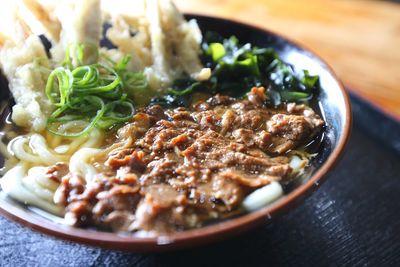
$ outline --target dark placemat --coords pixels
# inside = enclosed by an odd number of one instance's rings
[[[243,266],[338,266],[400,266],[400,158],[394,151],[377,143],[356,124],[347,150],[343,158],[329,178],[317,192],[293,210],[258,229],[236,238],[201,248],[161,254],[137,254],[105,250],[68,243],[38,234],[0,217],[0,265],[5,266],[181,266],[228,266],[232,265]]]

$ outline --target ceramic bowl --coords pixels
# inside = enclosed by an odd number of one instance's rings
[[[311,74],[319,74],[322,89],[319,95],[318,104],[327,126],[319,149],[318,156],[312,160],[312,165],[291,189],[288,193],[272,204],[255,212],[197,229],[185,231],[166,236],[143,238],[93,230],[81,229],[67,226],[50,219],[37,209],[29,207],[12,200],[0,191],[0,212],[5,216],[14,221],[43,233],[70,241],[113,249],[136,251],[160,251],[198,246],[236,235],[260,225],[266,224],[279,214],[290,209],[318,188],[341,155],[349,138],[351,127],[351,110],[348,96],[339,80],[328,65],[314,53],[300,45],[284,37],[263,28],[259,28],[228,20],[218,18],[195,15],[187,15],[188,18],[196,18],[202,31],[215,31],[226,37],[233,35],[237,36],[241,42],[248,42],[261,47],[273,47],[283,59],[297,68],[310,70]]]

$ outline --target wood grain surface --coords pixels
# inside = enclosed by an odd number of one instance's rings
[[[400,4],[385,1],[349,0],[253,0],[175,0],[177,7],[186,12],[209,15],[232,19],[266,28],[286,36],[301,43],[315,52],[328,62],[348,88],[375,105],[400,122]]]

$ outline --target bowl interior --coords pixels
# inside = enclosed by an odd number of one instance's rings
[[[314,54],[294,43],[276,34],[260,29],[231,21],[215,18],[193,15],[187,15],[188,19],[195,18],[203,32],[214,31],[225,37],[235,35],[242,43],[249,42],[257,46],[274,48],[283,60],[291,64],[297,69],[308,69],[312,75],[319,75],[322,88],[317,105],[327,125],[320,144],[318,156],[313,159],[311,166],[304,175],[287,189],[288,194],[270,206],[253,213],[223,222],[197,229],[175,234],[167,237],[147,238],[140,238],[90,230],[78,229],[60,224],[56,219],[37,209],[23,205],[5,196],[4,192],[0,192],[0,212],[12,219],[23,224],[45,233],[78,242],[117,249],[140,250],[156,250],[182,247],[188,245],[196,245],[239,232],[264,221],[265,217],[287,208],[296,201],[302,198],[315,188],[321,180],[322,176],[330,169],[343,149],[350,131],[351,117],[348,98],[341,84],[336,78],[328,66]],[[0,84],[0,96],[2,101],[7,98],[7,86],[2,76]]]
[[[298,186],[308,181],[318,168],[324,164],[331,153],[337,145],[339,140],[343,134],[344,126],[346,123],[346,101],[343,97],[342,86],[330,69],[318,56],[306,49],[274,33],[255,28],[251,28],[247,25],[235,23],[233,26],[231,21],[221,20],[208,17],[203,17],[197,21],[201,29],[208,31],[213,31],[217,32],[226,38],[234,35],[243,43],[250,43],[260,47],[272,47],[284,61],[291,64],[298,70],[309,70],[310,74],[320,76],[321,91],[318,96],[318,100],[313,107],[318,109],[326,122],[327,126],[323,134],[318,155],[312,162],[312,167],[308,169],[295,186]],[[196,16],[187,16],[190,18],[196,18]]]

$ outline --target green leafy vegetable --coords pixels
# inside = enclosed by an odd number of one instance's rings
[[[249,43],[241,45],[236,37],[231,37],[217,43],[215,42],[207,43],[208,39],[213,41],[221,38],[216,38],[216,34],[206,34],[206,39],[203,48],[206,52],[204,62],[213,68],[213,80],[215,91],[224,93],[235,90],[237,94],[243,94],[248,91],[251,87],[258,86],[264,86],[267,90],[269,98],[269,104],[274,105],[279,105],[283,102],[293,101],[300,102],[309,101],[318,90],[319,82],[319,77],[310,75],[308,71],[298,72],[289,64],[282,61],[274,50],[270,48],[264,48],[252,47]],[[215,57],[215,47],[217,47],[225,52],[223,56]]]
[[[88,132],[95,127],[107,129],[117,124],[128,121],[135,114],[135,109],[133,103],[133,96],[137,92],[145,91],[147,88],[147,81],[142,73],[136,73],[128,71],[127,68],[130,58],[129,56],[124,57],[120,62],[113,62],[107,61],[111,64],[96,63],[87,65],[81,65],[84,61],[86,47],[81,45],[74,45],[75,50],[67,49],[66,58],[64,61],[64,66],[56,69],[51,72],[48,79],[45,91],[49,100],[56,108],[53,112],[48,120],[47,129],[51,132],[58,135],[69,137],[75,137],[80,136]],[[76,54],[77,62],[74,63],[70,56],[71,50]]]
[[[182,78],[180,79],[176,79],[171,89],[168,90],[166,94],[152,99],[151,104],[157,104],[165,107],[178,106],[189,106],[192,101],[192,96],[193,92],[198,91],[203,91],[203,85],[201,82],[195,81],[189,78]]]
[[[209,55],[212,57],[213,61],[217,61],[226,55],[225,47],[220,43],[211,43],[208,48],[207,53]]]
[[[272,48],[262,48],[254,47],[249,43],[241,45],[236,37],[233,36],[227,39],[224,39],[216,33],[206,32],[202,47],[203,51],[203,64],[212,69],[212,77],[207,81],[199,82],[189,78],[189,77],[182,79],[180,83],[175,83],[167,96],[156,99],[153,103],[162,103],[165,105],[183,104],[190,105],[190,95],[196,92],[207,92],[211,94],[219,93],[239,97],[243,96],[254,86],[264,86],[267,90],[267,104],[274,106],[278,106],[282,103],[291,101],[300,102],[308,102],[318,92],[319,86],[319,77],[310,75],[308,71],[296,71],[291,65],[284,62]]]

